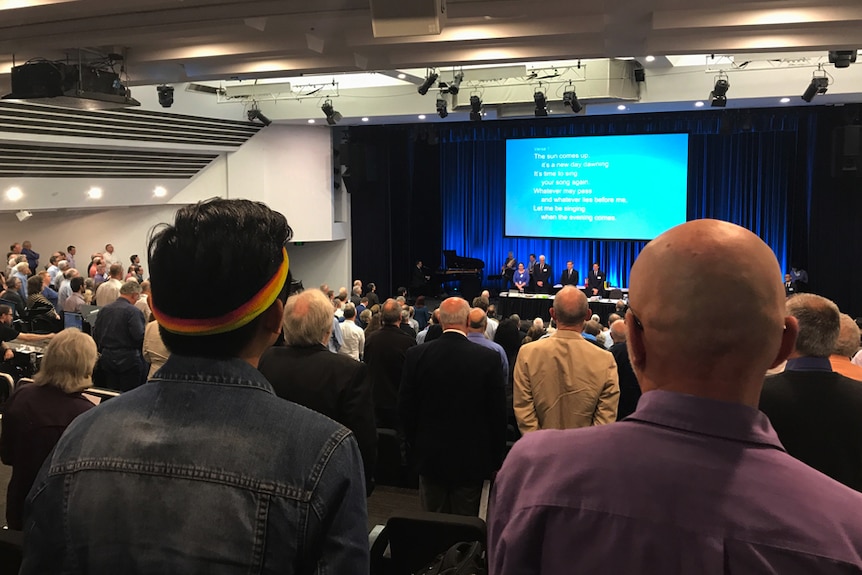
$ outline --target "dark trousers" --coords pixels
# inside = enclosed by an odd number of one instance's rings
[[[423,511],[446,513],[469,516],[478,516],[483,485],[482,481],[472,484],[454,486],[437,482],[424,476],[420,476],[419,485],[420,501]]]
[[[94,385],[100,386],[117,391],[124,392],[129,391],[145,383],[148,372],[146,364],[142,359],[126,369],[119,369],[102,361],[97,367],[100,377],[94,376]]]

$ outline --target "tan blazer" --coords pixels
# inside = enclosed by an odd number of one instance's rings
[[[616,422],[619,393],[617,365],[611,353],[584,339],[578,331],[558,330],[550,337],[526,344],[519,351],[514,373],[514,411],[521,433],[543,429],[568,429]]]

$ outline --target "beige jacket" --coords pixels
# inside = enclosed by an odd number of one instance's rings
[[[616,422],[619,393],[617,365],[611,353],[584,339],[578,331],[558,330],[550,337],[526,344],[519,351],[514,373],[514,410],[521,433],[543,429],[568,429]]]

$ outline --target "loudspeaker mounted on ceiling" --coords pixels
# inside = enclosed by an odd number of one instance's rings
[[[440,33],[445,22],[446,8],[446,0],[370,0],[373,34],[375,38],[411,36],[436,35]]]

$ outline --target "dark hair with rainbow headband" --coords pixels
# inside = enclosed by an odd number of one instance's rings
[[[244,200],[226,200],[218,198],[182,208],[177,212],[174,224],[153,229],[148,248],[152,297],[150,306],[160,327],[160,333],[166,346],[172,353],[208,357],[235,357],[246,345],[256,329],[257,318],[278,299],[285,302],[290,285],[289,262],[285,245],[293,235],[285,217],[261,203]],[[191,286],[198,285],[193,279],[205,277],[212,286],[232,285],[230,290],[208,289],[190,291]]]

